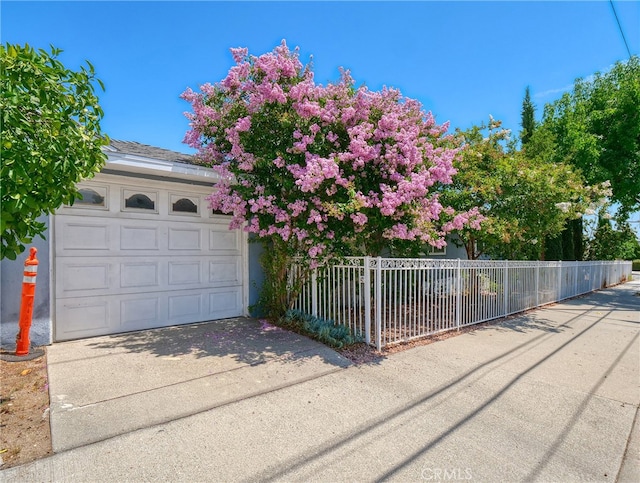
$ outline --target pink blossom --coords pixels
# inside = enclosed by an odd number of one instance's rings
[[[236,63],[241,63],[248,55],[248,49],[246,48],[231,48],[230,50],[232,54],[233,58]]]
[[[220,83],[202,85],[197,93],[188,88],[181,97],[191,104],[192,112],[186,113],[190,125],[183,141],[198,150],[197,162],[217,168],[221,177],[208,199],[211,207],[231,216],[230,227],[243,229],[262,237],[278,237],[315,262],[331,255],[334,245],[327,240],[359,245],[372,238],[371,233],[380,233],[388,239],[400,239],[441,246],[447,233],[453,230],[479,227],[483,218],[477,209],[460,213],[441,204],[434,186],[450,183],[456,172],[453,164],[460,151],[456,139],[447,134],[448,124],[438,125],[430,112],[425,112],[418,101],[404,98],[398,90],[385,88],[379,92],[370,91],[366,86],[357,88],[349,72],[342,69],[340,81],[324,85],[315,84],[313,73],[299,61],[297,49],[291,52],[284,41],[274,51],[257,57],[249,55],[248,49],[231,49],[235,64]]]
[[[249,116],[245,116],[247,117],[240,118],[237,122],[235,127],[236,131],[240,132],[244,132],[248,131],[251,127],[251,119]]]

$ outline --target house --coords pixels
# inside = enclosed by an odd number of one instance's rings
[[[78,185],[82,197],[71,206],[64,206],[44,219],[47,223],[46,240],[34,239],[39,265],[32,327],[30,337],[34,345],[94,336],[248,315],[248,306],[257,300],[257,289],[262,277],[258,262],[260,246],[249,242],[245,232],[228,230],[229,217],[213,213],[205,200],[217,178],[214,170],[193,164],[191,156],[133,142],[113,140],[104,148],[108,159],[100,173]],[[25,253],[15,261],[3,260],[1,267],[1,342],[6,345],[16,341]]]

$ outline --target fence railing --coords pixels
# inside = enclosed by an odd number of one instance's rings
[[[483,322],[586,293],[626,281],[632,270],[631,261],[547,262],[513,261],[480,261],[354,257],[341,260],[314,271],[300,293],[294,308],[309,314],[349,326],[352,331],[379,349],[387,345]]]

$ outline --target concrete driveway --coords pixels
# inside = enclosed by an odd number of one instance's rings
[[[0,473],[8,481],[222,481],[533,481],[556,482],[587,481],[640,481],[638,414],[640,399],[640,283],[634,282],[540,309],[467,334],[392,355],[372,365],[351,366],[333,352],[286,333],[264,331],[256,321],[246,321],[250,336],[237,332],[226,344],[206,340],[212,329],[181,328],[161,334],[145,333],[56,345],[51,348],[52,424],[56,449],[72,448],[45,459]],[[181,334],[198,329],[196,338]],[[270,342],[259,342],[265,334]]]
[[[350,362],[325,346],[309,339],[254,319],[235,318],[194,325],[136,332],[55,344],[48,348],[48,369],[51,403],[51,424],[53,449],[56,453],[99,441],[139,429],[182,418],[322,376],[348,366]]]

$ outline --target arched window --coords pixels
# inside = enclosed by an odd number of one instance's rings
[[[125,203],[125,208],[130,208],[150,210],[155,210],[155,202],[145,195],[140,193],[136,193],[126,198]]]
[[[75,199],[74,203],[88,205],[105,206],[105,197],[101,195],[93,189],[89,188],[83,188],[78,191],[78,195]]]
[[[181,198],[172,204],[172,208],[173,212],[194,213],[198,213],[198,206],[191,200],[187,198]]]

